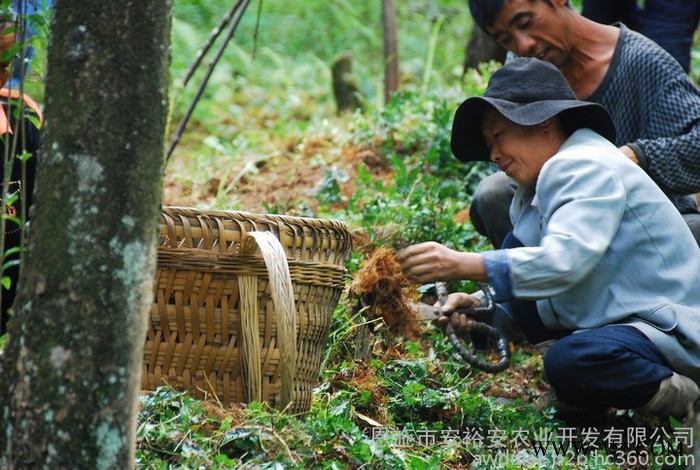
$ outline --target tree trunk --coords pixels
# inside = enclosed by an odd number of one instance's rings
[[[505,62],[507,51],[496,41],[491,37],[481,28],[476,23],[473,27],[472,33],[466,47],[465,62],[464,68],[465,72],[470,68],[477,68],[480,63],[486,63],[493,60],[501,63]]]
[[[28,247],[4,355],[0,361],[0,468],[133,468],[142,355],[152,294],[168,100],[168,65],[172,0],[106,1],[56,0],[48,52],[45,119]]]
[[[384,45],[385,77],[385,88],[384,93],[385,103],[388,103],[392,94],[399,90],[399,65],[397,39],[396,18],[396,13],[394,0],[382,0],[382,17]]]

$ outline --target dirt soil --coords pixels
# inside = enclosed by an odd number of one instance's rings
[[[232,192],[235,196],[240,210],[256,213],[266,213],[268,208],[273,207],[279,213],[290,215],[303,215],[294,213],[301,203],[305,204],[315,213],[319,205],[314,195],[324,176],[324,171],[333,167],[348,176],[340,184],[341,194],[347,197],[351,196],[355,190],[354,182],[356,178],[358,166],[361,161],[376,175],[383,179],[390,179],[392,174],[383,158],[370,146],[354,146],[339,148],[332,141],[332,136],[305,137],[301,142],[291,141],[283,144],[281,152],[272,157],[260,160],[255,163],[255,170],[247,172],[234,182],[234,175],[229,175],[223,186],[233,186]],[[214,200],[218,189],[221,185],[221,174],[213,174],[209,176],[209,181],[202,190],[195,192],[177,181],[173,173],[186,171],[183,164],[177,165],[174,160],[166,173],[163,194],[163,205],[197,206]]]

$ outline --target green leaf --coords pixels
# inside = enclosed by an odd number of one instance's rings
[[[15,156],[24,163],[34,156],[33,153],[27,152],[28,151],[23,151],[23,152]],[[28,117],[33,123],[32,119],[33,115],[29,115]],[[36,123],[34,124],[38,127]]]
[[[2,270],[3,272],[11,267],[20,265],[20,260],[11,260],[4,263],[3,262]]]
[[[38,129],[42,128],[41,127],[41,121],[38,116],[33,113],[26,113],[26,118]]]
[[[22,251],[22,247],[16,246],[14,247],[9,248],[4,252],[3,257],[5,258],[11,255],[19,253]]]

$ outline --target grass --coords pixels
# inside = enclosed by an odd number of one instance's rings
[[[172,174],[178,174],[180,166],[189,165],[202,148],[203,139],[218,140],[229,152],[269,155],[279,150],[289,138],[303,134],[327,121],[338,122],[331,90],[330,65],[338,54],[349,50],[353,56],[353,69],[365,100],[371,106],[380,107],[382,94],[380,3],[302,2],[291,11],[285,1],[263,1],[259,37],[254,39],[256,8],[250,7],[225,55],[216,69],[203,99],[196,109],[193,125],[188,129],[189,140],[177,149],[174,160],[187,160],[186,164],[173,162]],[[439,86],[447,83],[458,84],[468,27],[466,4],[460,0],[438,2],[408,1],[400,8],[399,33],[403,84]],[[216,21],[228,7],[224,4],[217,7],[201,1],[176,1],[173,41],[173,104],[173,122],[177,122],[202,78],[201,73],[196,74],[188,86],[181,86],[180,79]],[[441,47],[432,48],[424,38],[433,36]],[[438,21],[441,25],[438,36],[432,32]],[[427,56],[432,56],[432,66],[426,67]]]
[[[384,348],[391,359],[373,359],[369,363],[343,362],[326,367],[311,410],[306,417],[290,416],[254,403],[245,408],[216,409],[211,403],[193,400],[184,393],[162,388],[143,396],[138,438],[139,446],[137,466],[143,468],[164,468],[168,465],[189,468],[226,468],[234,464],[278,468],[346,468],[350,466],[369,466],[373,468],[432,468],[469,464],[477,454],[485,449],[485,442],[475,436],[513,429],[513,422],[528,429],[552,427],[551,409],[536,410],[524,404],[531,392],[520,390],[524,397],[511,400],[499,400],[481,393],[485,388],[506,387],[507,377],[494,377],[467,370],[453,357],[443,337],[430,335],[425,339],[434,346],[407,342],[390,346],[375,344],[375,348]],[[516,353],[516,368],[537,368],[538,357]],[[547,387],[539,376],[536,386]]]

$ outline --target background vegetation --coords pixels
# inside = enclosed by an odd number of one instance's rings
[[[404,0],[397,3],[402,90],[386,106],[383,102],[381,2],[263,0],[259,27],[256,39],[257,3],[253,2],[216,70],[166,170],[163,203],[333,218],[349,223],[357,244],[349,266],[351,276],[373,248],[381,245],[393,247],[431,239],[462,249],[481,250],[489,246],[475,234],[465,215],[475,183],[489,170],[485,165],[458,165],[449,150],[449,132],[454,109],[465,97],[481,93],[495,64],[464,73],[462,63],[472,23],[465,0]],[[386,334],[381,329],[371,337],[372,355],[368,363],[353,360],[357,333],[364,321],[344,298],[336,310],[321,377],[311,412],[305,417],[288,416],[255,403],[243,409],[223,409],[214,401],[200,401],[167,387],[143,395],[138,437],[137,468],[230,468],[239,464],[267,468],[349,467],[396,468],[478,467],[475,456],[508,450],[522,457],[523,466],[549,468],[558,463],[551,450],[535,460],[532,448],[515,446],[509,439],[521,429],[531,433],[563,427],[555,418],[539,356],[527,348],[516,350],[510,371],[491,377],[462,364],[442,335],[426,324],[424,337],[413,342]],[[201,69],[186,87],[180,81],[209,33],[230,6],[225,2],[175,0],[172,60],[172,129],[179,122],[204,74]],[[337,114],[332,94],[330,66],[334,58],[347,50],[353,54],[353,68],[365,105],[365,112]],[[28,91],[41,100],[41,59],[34,62]],[[485,437],[503,432],[509,436],[501,448],[489,448]],[[393,432],[378,436],[376,429],[389,429]]]
[[[255,10],[250,8],[214,75],[184,137],[167,167],[165,203],[335,218],[347,222],[354,232],[356,249],[349,265],[351,275],[376,245],[395,247],[432,238],[462,249],[484,247],[464,217],[474,184],[488,167],[458,165],[449,148],[449,131],[455,106],[467,95],[483,92],[489,70],[463,76],[464,49],[472,26],[465,1],[402,1],[398,9],[401,91],[384,106],[380,2],[299,2],[290,10],[288,2],[265,1],[262,6],[258,39],[254,42]],[[440,333],[429,330],[426,337],[415,343],[377,333],[371,339],[373,353],[368,364],[353,360],[357,332],[364,321],[344,298],[335,313],[321,380],[311,412],[305,417],[288,417],[256,404],[242,410],[222,410],[166,388],[144,396],[137,465],[149,468],[171,465],[225,467],[241,461],[248,465],[340,468],[365,465],[388,468],[468,465],[471,458],[461,434],[466,429],[511,428],[513,422],[532,428],[551,424],[552,411],[543,399],[537,409],[529,406],[548,390],[540,375],[537,356],[517,354],[518,378],[510,385],[507,374],[494,378],[464,368]],[[194,95],[199,74],[184,88],[177,80],[226,8],[181,1],[176,3],[173,31],[173,126]],[[365,112],[337,114],[332,92],[330,66],[335,57],[348,50],[353,55],[353,70],[365,103]],[[379,423],[408,436],[416,430],[433,436],[424,442],[397,442],[397,436],[372,437]],[[460,440],[446,446],[442,441],[443,429],[459,433]],[[285,194],[275,193],[278,186],[288,186]]]

